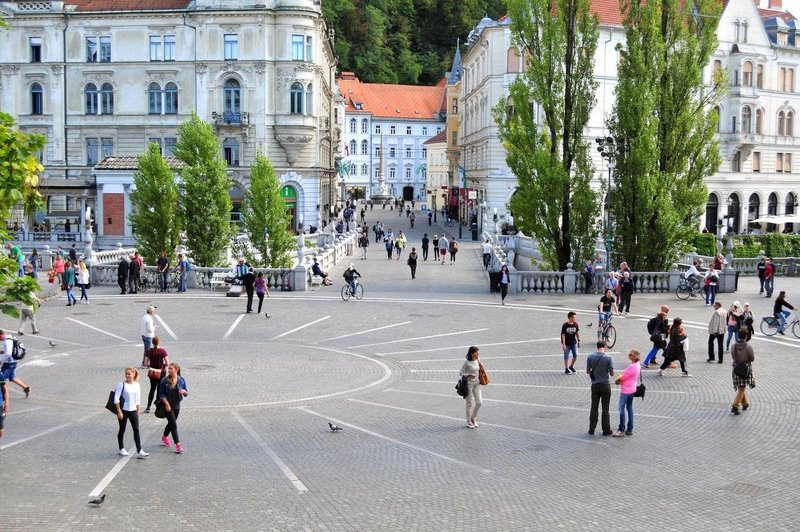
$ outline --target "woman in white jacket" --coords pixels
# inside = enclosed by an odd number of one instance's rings
[[[78,261],[79,267],[77,274],[77,284],[80,286],[81,290],[80,302],[86,301],[86,304],[89,304],[87,289],[90,283],[90,279],[89,272],[83,259]]]

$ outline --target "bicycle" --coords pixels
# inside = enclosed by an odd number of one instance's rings
[[[142,292],[146,292],[151,288],[151,284],[147,276],[143,275],[142,275],[139,280],[138,289]]]
[[[763,334],[767,336],[773,336],[778,333],[780,326],[780,320],[773,316],[763,316],[760,326],[760,329]],[[791,328],[791,332],[795,337],[800,338],[800,320],[794,312],[790,312],[789,316],[786,319],[785,329]]]
[[[355,294],[352,294],[351,288],[349,283],[347,283],[342,287],[341,294],[343,301],[349,301],[350,297],[354,297],[358,300],[361,300],[363,297],[363,287],[356,278],[356,283]]]
[[[616,341],[616,328],[611,324],[612,318],[612,313],[605,313],[603,320],[599,317],[597,333],[598,341],[605,341],[607,348],[613,348]]]
[[[676,289],[676,296],[681,300],[686,300],[691,297],[695,297],[703,291],[701,284],[698,282],[692,283],[683,276],[682,277]]]

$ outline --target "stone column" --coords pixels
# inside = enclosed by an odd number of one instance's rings
[[[95,218],[97,225],[97,236],[98,238],[104,235],[104,229],[103,202],[103,184],[98,183],[97,185],[95,213]]]
[[[128,217],[131,212],[131,204],[129,195],[131,186],[130,184],[123,184],[124,192],[124,221],[123,219],[124,237],[129,239],[132,235],[130,224],[128,220]]]

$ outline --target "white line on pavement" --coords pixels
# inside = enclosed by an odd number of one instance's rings
[[[101,413],[97,412],[87,416],[50,428],[22,439],[13,441],[9,443],[0,446],[0,451],[24,443],[67,427],[71,427],[100,414]]]
[[[527,402],[484,398],[483,401],[526,406],[580,411],[584,413],[587,409],[583,407],[577,407],[563,406],[548,404],[531,403]],[[390,392],[430,396],[451,398],[452,394],[443,394],[427,392],[423,392],[408,390],[401,390],[393,388],[389,388],[382,391]],[[672,419],[672,417],[652,414],[643,414],[636,412],[636,417],[648,417],[662,419]],[[610,414],[620,414],[615,410],[611,410]]]
[[[533,388],[553,389],[562,390],[580,390],[585,392],[590,390],[589,386],[583,387],[574,387],[562,386],[542,385],[520,384],[499,384],[492,382],[490,386],[497,387],[510,387]],[[646,393],[677,394],[685,395],[689,392],[668,390],[653,390],[652,388],[648,388]],[[409,380],[405,383],[419,383],[442,384],[448,384],[453,385],[454,383],[450,381],[420,380]]]
[[[395,327],[405,325],[411,323],[411,321],[407,321],[398,323],[376,328],[366,330],[325,339],[319,340],[315,343],[318,343],[335,340],[348,337],[364,334],[377,331]]]
[[[34,336],[39,339],[48,340],[52,341],[55,343],[61,343],[73,345],[78,346],[85,346],[85,344],[78,343],[55,338],[51,337],[43,336],[40,334],[38,334]],[[30,347],[28,347],[28,348],[30,352]]]
[[[278,467],[284,475],[294,486],[300,492],[307,492],[308,489],[293,472],[269,446],[259,435],[241,416],[238,412],[233,412],[233,415],[237,420],[262,448]]]
[[[513,359],[536,358],[550,358],[554,356],[551,353],[546,355],[529,355],[507,356],[490,356],[491,361],[502,359]],[[437,362],[443,362],[464,361],[463,357],[455,359],[429,359],[407,360],[398,361],[403,364]],[[386,354],[385,352],[380,354]]]
[[[481,425],[534,434],[562,439],[566,439],[582,443],[606,445],[600,442],[595,442],[585,438],[581,438],[548,432],[538,431],[530,429],[526,429],[481,421]],[[463,421],[463,418],[439,414],[400,407],[355,399],[347,399],[350,401],[368,405],[425,415],[433,417]]]
[[[245,314],[240,314],[225,334],[224,333],[223,339],[228,338],[238,325],[243,318],[244,318]]]
[[[171,336],[173,340],[178,340],[177,336],[175,334],[172,330],[165,322],[160,315],[156,314],[156,318],[159,322],[165,331]]]
[[[392,352],[376,353],[376,355],[390,355],[426,352],[444,351],[460,349],[468,349],[471,345],[466,345],[462,346],[451,346],[447,347],[430,349],[410,350]],[[481,343],[480,347],[482,348],[491,346],[508,345],[527,343],[543,342],[548,341],[557,341],[561,338],[556,337],[552,338],[547,338],[526,340],[490,343]],[[493,359],[499,357],[490,357]]]
[[[564,370],[555,370],[551,369],[543,370],[526,369],[522,370],[500,370],[492,369],[490,373],[564,373]],[[408,370],[411,373],[458,373],[459,369],[412,369],[414,368]]]
[[[44,409],[44,407],[33,407],[25,409],[21,410],[17,410],[15,407],[12,411],[15,417],[16,415],[28,413]]]
[[[68,317],[66,317],[67,320],[74,322],[101,333],[118,339],[124,342],[129,342],[129,340],[117,335],[100,329],[75,319]]]
[[[293,333],[297,331],[301,330],[317,323],[321,322],[330,318],[330,316],[326,316],[316,320],[280,334],[272,338],[272,340],[275,340]]]
[[[87,496],[90,498],[98,497],[103,491],[130,460],[132,456],[122,456],[115,465]]]
[[[432,335],[420,337],[400,339],[388,341],[352,346],[353,348],[357,348],[396,343],[408,342],[427,339],[444,337],[477,332],[482,332],[488,330],[488,328],[481,328],[479,329],[462,331]]]
[[[486,474],[491,473],[491,470],[480,468],[471,463],[465,462],[437,452],[433,451],[383,435],[362,427],[333,418],[329,417],[305,407],[294,407],[296,409],[321,418],[326,419],[343,427],[348,427],[372,436],[389,442],[401,446],[413,449],[419,452],[433,456],[449,462],[458,464],[468,468],[473,469]]]

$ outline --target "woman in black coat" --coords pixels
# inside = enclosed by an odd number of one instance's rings
[[[678,317],[674,319],[672,325],[669,329],[669,341],[664,353],[664,360],[658,372],[659,377],[663,375],[663,370],[669,367],[672,362],[676,360],[680,363],[683,377],[690,377],[689,373],[686,369],[686,356],[685,351],[687,344],[687,337],[682,326],[682,319]]]

